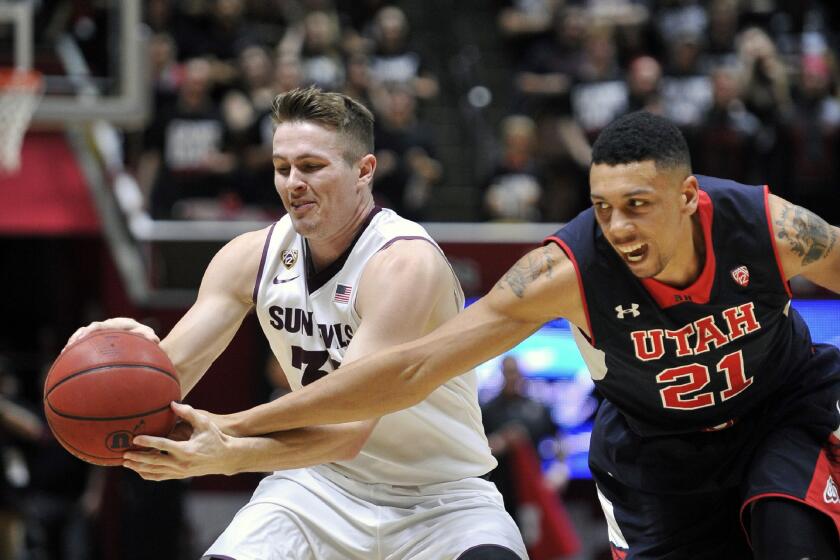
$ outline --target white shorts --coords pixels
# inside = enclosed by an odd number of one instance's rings
[[[237,513],[229,526],[205,554],[204,558],[212,556],[241,560],[437,560],[454,559],[470,548],[485,544],[505,547],[527,560],[527,554],[517,526],[504,509],[502,498],[492,483],[479,478],[419,486],[397,486],[365,483],[350,479],[325,466],[277,472],[262,480],[250,501]]]

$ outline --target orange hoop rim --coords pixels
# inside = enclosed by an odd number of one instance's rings
[[[12,68],[0,68],[0,91],[13,89],[18,90],[29,90],[35,92],[41,89],[43,82],[42,74],[36,70],[24,70]]]

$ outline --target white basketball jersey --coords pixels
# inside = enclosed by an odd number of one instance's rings
[[[356,240],[343,264],[339,260],[333,275],[320,285],[313,285],[306,273],[306,245],[303,238],[296,233],[288,215],[277,222],[269,232],[255,289],[256,310],[261,326],[294,391],[338,368],[360,322],[354,306],[361,276],[369,259],[392,242],[402,239],[424,239],[435,244],[420,225],[402,218],[390,210],[383,209],[375,212]],[[418,405],[382,417],[359,455],[354,460],[332,463],[330,467],[347,476],[360,481],[398,485],[415,485],[443,482],[484,475],[496,466],[485,437],[477,397],[477,379],[474,372],[468,372],[444,384]],[[458,305],[463,307],[463,294],[456,279]]]

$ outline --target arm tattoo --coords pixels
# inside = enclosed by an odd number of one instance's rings
[[[785,203],[782,213],[775,221],[778,239],[787,240],[793,252],[802,258],[802,266],[807,265],[826,257],[832,250],[836,242],[837,234],[829,224],[811,212],[801,207]]]
[[[526,287],[537,279],[543,273],[550,278],[554,267],[557,261],[550,253],[546,247],[542,247],[539,252],[531,252],[522,257],[502,278],[496,285],[500,289],[509,288],[517,297],[523,298]]]

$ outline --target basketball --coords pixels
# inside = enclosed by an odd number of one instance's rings
[[[132,447],[132,438],[139,434],[167,436],[177,420],[169,405],[171,401],[180,399],[181,393],[174,366],[160,347],[140,335],[120,330],[96,331],[71,345],[56,359],[47,375],[44,388],[44,407],[48,423],[54,435],[64,448],[80,459],[97,465],[114,466],[122,464],[122,453]]]

